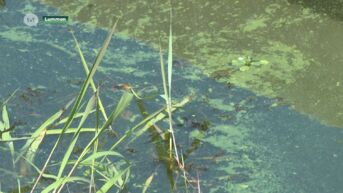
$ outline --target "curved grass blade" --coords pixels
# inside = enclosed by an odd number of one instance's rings
[[[29,148],[26,154],[26,158],[32,162],[34,162],[35,156],[37,151],[45,136],[46,130],[46,128],[44,128],[39,135],[35,138],[34,139],[32,143],[31,143]]]
[[[75,42],[76,46],[78,52],[83,66],[85,71],[86,75],[89,73],[89,69],[87,63],[85,59],[79,43],[73,32],[71,32],[72,35]],[[108,116],[107,115],[104,107],[100,98],[98,96],[97,100],[98,100],[97,102],[99,106],[101,112],[106,122],[108,120]],[[90,84],[93,90],[93,92],[97,92],[95,91],[97,90],[94,82],[92,78],[90,81]]]
[[[91,164],[90,167],[90,178],[89,189],[89,193],[91,193],[93,188],[94,193],[96,191],[95,178],[94,174],[95,172],[95,166],[97,162],[93,159]],[[96,115],[95,129],[95,133],[94,131],[95,137],[98,134],[99,130],[99,121],[100,123],[99,116],[99,103],[97,100],[96,106],[96,110],[95,117]],[[99,139],[96,139],[93,145],[93,154],[97,153],[99,144]],[[96,92],[96,97],[99,98],[99,92]],[[107,118],[106,120],[108,120]]]

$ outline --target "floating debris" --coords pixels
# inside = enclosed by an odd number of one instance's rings
[[[134,122],[139,116],[138,114],[134,114],[132,111],[128,110],[124,111],[121,115],[121,117],[125,120],[127,120],[131,122]]]
[[[33,102],[33,98],[38,98],[42,96],[43,94],[47,89],[45,86],[39,85],[34,85],[30,84],[19,96],[21,99],[30,104],[34,103]]]
[[[262,65],[266,65],[269,64],[269,61],[265,60],[256,60],[254,59],[250,56],[239,56],[235,59],[229,59],[229,65],[235,67],[233,68],[238,69],[243,72],[246,71],[248,71],[252,65],[253,66],[258,67]]]
[[[243,71],[247,71],[251,68],[248,66],[242,66],[241,68],[240,66],[240,71],[245,72]]]
[[[218,70],[217,70],[211,73],[211,77],[215,79],[227,78],[230,77],[231,74],[235,72],[235,70],[231,69],[220,69]]]
[[[265,65],[269,64],[269,61],[265,60],[261,60],[260,59],[259,64]]]

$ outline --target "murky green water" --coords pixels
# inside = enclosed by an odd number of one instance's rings
[[[343,188],[341,183],[342,175],[343,105],[342,98],[343,94],[341,73],[343,64],[343,20],[339,7],[343,7],[343,1],[338,1],[232,0],[212,2],[200,0],[196,1],[173,1],[173,21],[175,62],[174,97],[179,98],[195,91],[197,97],[181,111],[175,114],[177,139],[184,151],[190,150],[186,162],[191,177],[200,176],[202,192],[222,192],[339,193]],[[146,105],[149,110],[157,109],[159,100],[158,94],[163,92],[160,75],[158,49],[160,36],[166,48],[166,34],[169,29],[169,1],[137,1],[133,2],[113,1],[63,1],[46,0],[42,1],[8,1],[0,13],[0,54],[1,76],[0,96],[2,100],[16,88],[20,87],[20,93],[9,106],[14,120],[22,120],[26,122],[19,130],[24,133],[33,128],[68,101],[78,90],[80,81],[84,76],[68,27],[74,29],[89,62],[93,60],[106,35],[106,29],[112,25],[114,16],[122,14],[117,35],[112,42],[96,79],[104,82],[104,102],[110,104],[119,96],[110,89],[115,84],[127,82],[140,89],[146,88],[153,97]],[[157,176],[152,183],[151,192],[170,192],[167,171],[162,161],[156,161],[158,149],[148,134],[129,147],[130,151],[120,150],[133,162],[132,175],[126,192],[140,192],[146,178],[154,172]],[[71,19],[70,26],[39,25],[35,27],[25,26],[22,22],[23,14],[32,12],[38,15],[68,15]],[[1,187],[5,192],[13,188],[12,180],[0,174]],[[127,114],[139,114],[136,104],[131,104]],[[0,155],[0,168],[5,168],[9,160]],[[128,119],[135,123],[139,118],[132,115],[120,122],[123,126]],[[185,192],[184,184],[180,183],[178,192]],[[41,151],[42,160],[47,155]],[[197,191],[190,186],[190,192]]]

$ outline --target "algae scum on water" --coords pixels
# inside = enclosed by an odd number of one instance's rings
[[[337,96],[343,94],[343,90],[340,85],[341,81],[339,72],[342,67],[343,57],[340,51],[343,31],[342,23],[335,16],[339,15],[335,8],[342,3],[337,0],[325,4],[318,0],[312,4],[307,1],[293,1],[259,0],[252,2],[248,0],[236,0],[212,2],[201,0],[196,2],[180,1],[173,1],[173,19],[175,55],[202,69],[204,73],[217,79],[221,82],[230,83],[251,90],[259,95],[270,97],[281,97],[297,110],[314,116],[327,124],[337,126],[343,126],[343,122],[340,116],[343,108],[343,104]],[[158,49],[160,35],[168,33],[168,1],[155,1],[151,2],[141,1],[130,2],[112,1],[104,1],[100,2],[92,0],[82,3],[66,1],[43,0],[46,4],[56,7],[64,14],[76,20],[95,26],[107,28],[112,22],[112,16],[123,14],[123,19],[118,27],[119,33],[148,43]],[[249,57],[258,61],[266,61],[266,65],[252,65],[248,67],[242,66],[237,71],[237,66],[232,65],[232,60],[242,57]],[[328,100],[327,95],[333,96]],[[319,89],[314,88],[319,84]],[[330,11],[337,14],[332,15]]]

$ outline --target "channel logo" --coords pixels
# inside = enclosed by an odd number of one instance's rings
[[[32,26],[37,26],[37,25],[39,21],[38,16],[32,13],[27,13],[24,17],[23,21],[25,25],[26,24],[27,26],[34,27]]]

